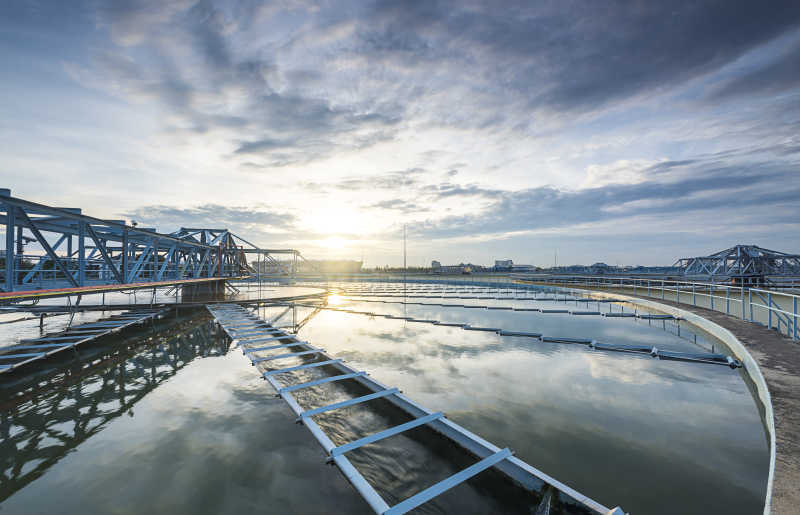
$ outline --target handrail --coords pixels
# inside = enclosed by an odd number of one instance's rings
[[[800,312],[797,307],[800,302],[800,295],[782,291],[755,288],[742,285],[737,286],[717,283],[634,277],[571,276],[509,274],[509,279],[535,283],[550,284],[569,289],[578,286],[586,288],[633,290],[634,294],[666,300],[673,300],[679,304],[690,304],[698,307],[698,297],[709,301],[700,306],[730,315],[734,315],[731,305],[737,306],[738,316],[743,320],[764,325],[796,341],[800,339]],[[766,304],[754,302],[753,294],[762,299]],[[724,309],[719,304],[715,305],[715,300],[723,301]],[[715,295],[715,290],[722,292],[725,295]],[[691,299],[686,301],[687,295]]]

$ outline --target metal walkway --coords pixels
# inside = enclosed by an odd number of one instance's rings
[[[93,322],[71,327],[67,330],[32,339],[21,340],[20,344],[0,348],[0,374],[11,372],[21,367],[46,358],[69,349],[74,349],[80,345],[114,333],[120,332],[124,329],[158,317],[170,309],[129,311]]]
[[[301,364],[264,372],[263,376],[298,416],[298,421],[305,425],[327,453],[329,462],[334,462],[377,514],[401,514],[410,511],[485,470],[494,467],[530,491],[539,491],[543,484],[549,484],[570,498],[582,508],[598,514],[617,515],[625,514],[621,508],[610,509],[570,488],[515,457],[509,449],[501,449],[473,434],[448,419],[440,412],[431,412],[401,394],[397,388],[390,388],[369,377],[366,372],[353,369],[334,357],[257,317],[241,306],[226,304],[207,305],[210,312],[231,338],[237,340],[253,364],[298,357],[315,359]],[[347,452],[424,425],[426,425],[477,457],[479,461],[458,473],[425,489],[393,506],[389,506],[347,458]],[[337,447],[312,418],[318,414],[362,403],[381,397],[411,416],[413,420]],[[328,383],[346,380],[355,381],[370,390],[371,394],[304,411],[291,392]],[[329,365],[340,374],[286,387],[276,381],[277,375]],[[262,352],[272,352],[263,357]]]

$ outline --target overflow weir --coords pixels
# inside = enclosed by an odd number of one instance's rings
[[[375,512],[381,514],[399,514],[406,513],[484,471],[494,468],[525,490],[535,493],[540,492],[548,485],[558,491],[558,499],[561,503],[574,506],[577,512],[613,515],[623,515],[624,511],[618,507],[611,509],[589,498],[515,457],[509,449],[502,449],[486,441],[445,417],[442,412],[432,412],[406,397],[396,388],[390,388],[371,378],[366,371],[357,371],[338,359],[257,317],[245,308],[234,304],[210,304],[207,309],[225,331],[243,350],[254,366],[259,366],[263,376],[296,414],[298,422],[306,426],[328,455],[326,461],[335,464]],[[476,463],[398,503],[391,507],[347,458],[347,453],[367,445],[421,426],[426,426],[477,458]],[[351,406],[377,399],[384,399],[410,416],[410,421],[338,446],[331,439],[312,418],[318,414]],[[337,381],[355,381],[372,393],[333,404],[307,409],[301,407],[292,393],[299,390]],[[276,376],[307,370],[322,370],[324,367],[337,375],[321,373],[319,378],[308,382],[285,386],[277,381]],[[277,361],[296,357],[303,363],[277,368],[260,368]],[[536,513],[549,513],[553,495],[543,495]]]

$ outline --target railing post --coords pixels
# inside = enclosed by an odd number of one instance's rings
[[[710,286],[710,305],[712,310],[714,310],[714,292],[713,281],[712,284]]]
[[[748,301],[750,316],[750,321],[753,322],[753,315],[752,294],[752,289],[748,287]]]
[[[677,282],[675,283],[676,291],[676,300],[679,305],[680,303],[680,293],[681,287],[679,282]]]
[[[730,315],[730,287],[726,287],[726,315]]]
[[[693,282],[692,286],[693,304],[693,306],[697,307],[696,306],[696,286]]]
[[[796,341],[798,338],[798,297],[794,295],[793,300],[793,337]]]
[[[649,278],[647,281],[648,294],[647,292],[648,297],[652,296],[651,295],[651,282]]]
[[[768,328],[772,329],[772,297],[770,292],[769,291],[767,295],[768,317]]]
[[[741,316],[742,320],[746,319],[745,305],[744,298],[745,300],[744,291],[744,287],[743,282],[740,286],[741,288],[740,303],[741,301]]]
[[[662,280],[661,283],[661,299],[664,300],[665,298],[664,284],[664,280]]]

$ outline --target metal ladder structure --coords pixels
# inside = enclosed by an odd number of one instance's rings
[[[594,513],[610,515],[624,515],[622,508],[610,509],[567,486],[515,457],[509,449],[500,449],[448,419],[440,412],[431,412],[403,395],[397,388],[390,388],[369,377],[365,371],[357,371],[336,358],[261,319],[243,307],[235,304],[208,304],[207,309],[227,334],[240,345],[252,364],[298,357],[312,357],[315,361],[266,371],[263,376],[296,414],[299,422],[306,426],[327,454],[327,461],[335,464],[377,514],[399,514],[406,513],[484,471],[493,467],[530,491],[540,491],[544,485],[550,485],[575,504]],[[476,463],[391,507],[385,501],[348,459],[347,452],[424,425],[429,427],[479,459]],[[378,398],[385,399],[412,417],[410,421],[344,444],[337,446],[312,418],[318,414],[366,402]],[[299,390],[342,380],[355,380],[373,393],[340,402],[307,410],[302,408],[291,393]],[[304,383],[282,386],[275,376],[329,365],[340,373]],[[262,352],[273,352],[263,357]]]
[[[78,346],[108,335],[119,332],[129,327],[143,323],[148,320],[161,317],[170,308],[129,311],[92,322],[71,327],[63,331],[38,338],[21,340],[21,344],[0,348],[0,374],[11,372],[23,366],[49,357],[69,349],[74,349]]]

